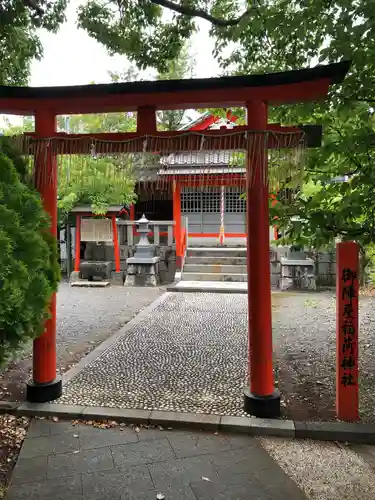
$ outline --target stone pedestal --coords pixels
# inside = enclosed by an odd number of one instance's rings
[[[159,267],[160,259],[159,257],[142,258],[138,258],[135,256],[128,259],[127,264],[128,262],[127,274],[125,282],[125,286],[158,286],[160,283]]]
[[[92,280],[99,277],[105,280],[110,280],[112,275],[113,267],[113,261],[83,261],[80,265],[80,274],[83,279]]]
[[[136,246],[136,250],[133,257],[127,258],[127,276],[125,282],[125,286],[158,286],[160,283],[160,257],[155,256],[156,248],[148,242],[149,222],[144,215],[137,223],[140,236],[139,242]]]
[[[282,291],[289,290],[316,290],[315,262],[311,259],[298,259],[280,258],[281,268],[281,276],[280,287]]]
[[[70,282],[76,282],[80,280],[81,279],[80,276],[80,272],[78,271],[73,271],[72,273],[71,271],[70,278]]]
[[[116,285],[120,285],[121,287],[124,283],[124,274],[121,270],[120,272],[113,271],[112,273],[111,280],[111,284]]]

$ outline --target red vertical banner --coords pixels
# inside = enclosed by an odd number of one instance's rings
[[[117,226],[116,216],[112,214],[112,224],[113,240],[114,248],[115,268],[116,272],[120,272],[120,251]]]
[[[342,242],[337,244],[336,251],[336,312],[337,316],[336,325],[336,407],[337,417],[344,421],[355,421],[359,419],[358,378],[358,330],[359,326],[358,317],[359,271],[359,246],[354,242]]]
[[[181,244],[180,246],[181,240],[181,189],[179,184],[174,181],[173,184],[173,216],[175,224],[174,227],[175,238],[176,252],[176,264],[177,268],[181,268],[182,259],[181,258]]]
[[[79,272],[80,270],[80,259],[81,251],[80,247],[81,243],[81,216],[77,214],[76,219],[75,240],[75,269],[74,267],[75,272]]]

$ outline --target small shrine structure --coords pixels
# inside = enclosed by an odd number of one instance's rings
[[[75,249],[74,270],[70,278],[71,282],[78,282],[81,277],[91,280],[96,277],[100,277],[119,284],[123,284],[124,279],[120,264],[120,248],[117,224],[117,219],[126,213],[126,209],[122,206],[111,206],[107,208],[107,213],[100,216],[94,214],[91,206],[76,206],[69,212],[75,215]],[[86,259],[82,259],[82,243],[100,244],[111,243],[113,246],[113,258],[107,259],[106,248],[103,246],[103,258],[99,260],[91,252],[86,252]],[[112,264],[113,260],[115,264],[114,269]]]

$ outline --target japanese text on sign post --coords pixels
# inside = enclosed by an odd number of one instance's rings
[[[337,339],[336,354],[337,352],[336,367],[337,372],[336,381],[337,416],[342,420],[349,421],[358,420],[358,290],[358,245],[353,242],[342,242],[337,245],[337,285],[336,289],[337,297]]]

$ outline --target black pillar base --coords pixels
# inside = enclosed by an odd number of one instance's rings
[[[260,418],[278,418],[281,416],[280,399],[280,394],[276,389],[271,395],[267,396],[257,396],[251,393],[247,387],[244,392],[244,411],[247,413]]]
[[[32,381],[27,382],[27,390],[26,395],[27,401],[37,403],[44,403],[56,400],[62,395],[62,381],[60,377],[56,377],[56,379],[49,383],[43,384],[39,384],[31,380]]]

